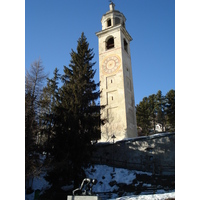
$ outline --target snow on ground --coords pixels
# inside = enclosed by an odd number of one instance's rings
[[[112,167],[109,167],[105,165],[94,165],[94,169],[92,166],[89,168],[85,169],[86,176],[89,178],[97,179],[98,180],[97,184],[93,186],[93,192],[97,193],[100,192],[111,192],[119,188],[116,186],[113,187],[108,184],[112,181],[116,181],[118,183],[122,183],[131,184],[132,182],[136,177],[136,172],[138,171],[133,170],[129,170],[121,168],[115,168],[114,173]],[[151,175],[151,173],[147,173],[141,172],[140,173]]]
[[[143,174],[152,175],[152,173],[145,172],[120,168],[114,168],[114,173],[113,171],[113,167],[111,167],[104,165],[95,165],[85,169],[85,171],[87,178],[91,178],[96,179],[98,180],[97,184],[93,186],[92,191],[97,194],[99,193],[99,197],[101,192],[113,192],[117,190],[118,190],[118,186],[114,184],[108,184],[111,182],[115,181],[119,184],[120,183],[131,184],[134,179],[136,178],[136,174]],[[157,189],[156,194],[148,194],[147,192],[143,192],[139,195],[132,195],[135,193],[126,193],[126,195],[122,197],[118,197],[118,195],[114,193],[112,195],[109,199],[116,200],[163,200],[169,198],[175,198],[175,191],[166,192],[165,190],[158,190]],[[37,190],[38,189],[43,192],[46,189],[51,186],[49,184],[44,178],[45,173],[44,172],[41,176],[33,179],[33,190]],[[32,194],[26,195],[26,200],[34,200],[34,191]],[[73,187],[71,185],[69,186],[63,186],[63,190]],[[151,184],[148,184],[144,183],[143,186],[151,186]]]
[[[95,165],[85,169],[86,176],[89,178],[96,179],[98,180],[97,184],[93,186],[92,191],[97,194],[103,192],[112,192],[118,189],[118,187],[119,186],[110,184],[108,183],[116,181],[119,185],[119,183],[131,184],[134,179],[136,178],[136,174],[143,174],[152,175],[152,173],[138,171],[134,170],[130,170],[121,168],[114,168],[114,173],[113,171],[113,167],[111,167],[104,165]],[[140,200],[145,199],[143,200],[150,199],[159,200],[171,197],[171,198],[175,198],[175,191],[168,193],[164,190],[157,190],[155,195],[151,195],[146,192],[144,192],[139,195],[127,194],[126,193],[126,197],[123,197],[117,198],[117,194],[112,193],[112,199],[123,200],[128,199],[133,200],[131,199],[136,199]],[[151,184],[145,184],[142,186],[151,186]]]
[[[122,197],[114,199],[111,200],[164,200],[168,198],[175,198],[175,192],[166,193],[158,194],[160,192],[166,192],[164,191],[160,190],[162,191],[156,191],[158,192],[157,194],[147,195],[135,195]]]
[[[46,174],[47,173],[42,173],[41,172],[40,177],[34,177],[33,181],[32,188],[34,191],[39,190],[42,192],[43,192],[50,187],[49,183],[44,179],[44,177]],[[30,194],[26,194],[25,197],[26,200],[34,200],[35,192],[34,192]]]

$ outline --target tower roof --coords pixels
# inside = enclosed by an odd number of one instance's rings
[[[111,0],[109,6],[109,11],[108,11],[102,16],[101,20],[102,26],[102,30],[110,28],[120,24],[124,27],[125,27],[125,23],[126,19],[124,15],[120,11],[116,10],[115,9],[115,5]]]

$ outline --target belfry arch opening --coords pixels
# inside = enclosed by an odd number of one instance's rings
[[[114,48],[114,37],[111,37],[107,40],[106,45],[106,50],[113,48]]]

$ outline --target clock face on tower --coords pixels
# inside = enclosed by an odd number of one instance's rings
[[[116,73],[119,69],[121,65],[121,60],[119,56],[115,55],[111,55],[107,56],[103,61],[102,68],[104,74],[109,74]]]

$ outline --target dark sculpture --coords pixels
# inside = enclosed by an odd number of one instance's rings
[[[96,179],[84,178],[82,182],[80,188],[78,188],[74,190],[73,191],[73,195],[92,195],[92,190],[93,184],[94,186],[97,182],[97,181]]]

